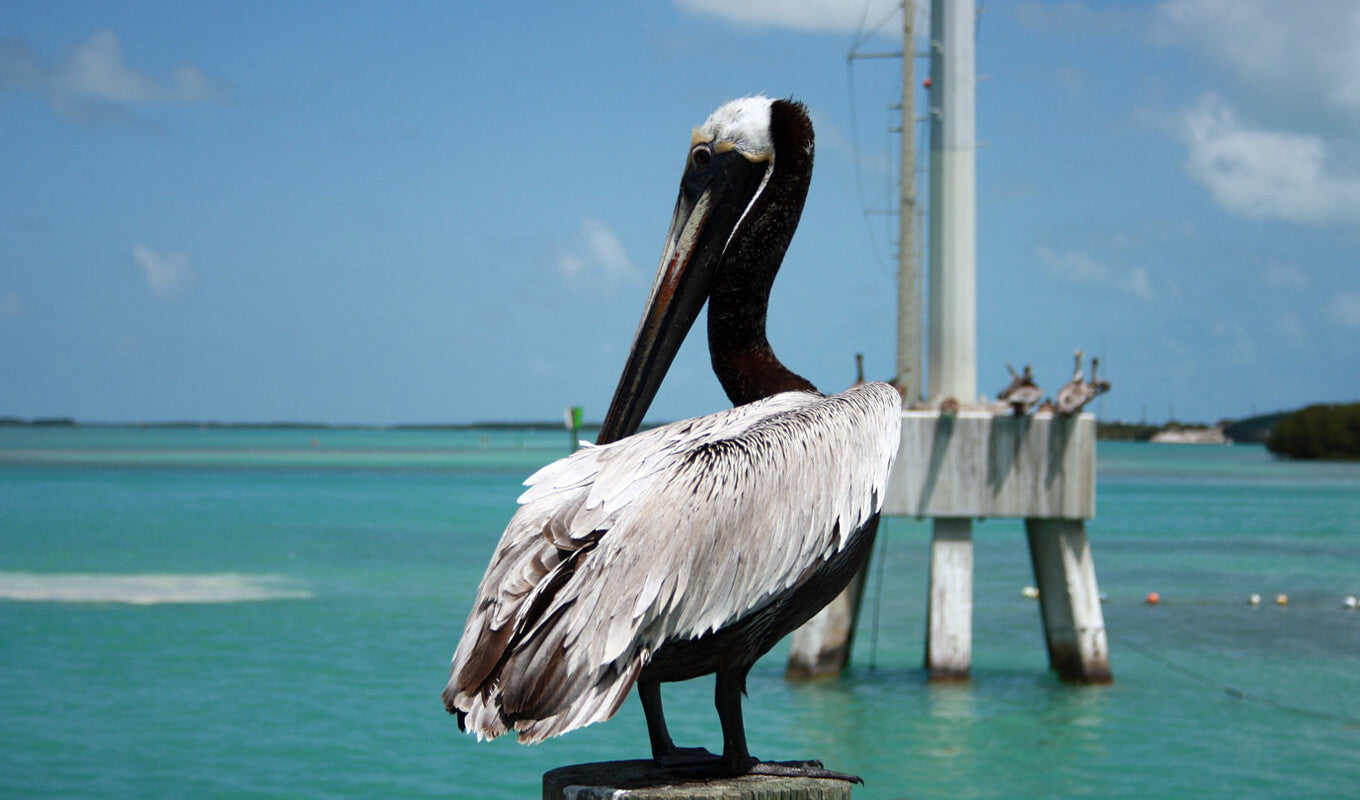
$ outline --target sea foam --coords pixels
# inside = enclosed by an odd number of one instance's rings
[[[136,605],[211,603],[223,603],[312,598],[312,592],[296,588],[286,577],[275,575],[254,575],[230,573],[206,574],[158,574],[54,573],[0,572],[0,600],[69,603],[116,603]]]

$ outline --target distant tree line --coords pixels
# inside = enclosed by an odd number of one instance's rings
[[[1265,444],[1270,451],[1291,458],[1303,459],[1360,460],[1360,403],[1328,405],[1313,405],[1285,415],[1275,425]]]
[[[1145,442],[1151,440],[1154,435],[1166,431],[1205,430],[1211,426],[1200,423],[1185,423],[1174,420],[1161,425],[1097,420],[1097,439],[1104,441],[1128,441]]]
[[[1143,423],[1132,423],[1112,421],[1097,420],[1097,439],[1105,441],[1147,441],[1160,430],[1160,426]]]

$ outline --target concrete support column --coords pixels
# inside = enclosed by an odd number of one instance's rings
[[[862,596],[868,564],[868,559],[844,590],[815,616],[793,633],[785,674],[786,680],[803,681],[837,676],[848,666],[855,633],[858,610]]]
[[[1109,661],[1108,645],[1093,561],[1083,523],[1079,520],[1030,518],[1026,520],[1027,535],[1036,582],[1040,592],[1040,605],[1051,667],[1063,681],[1091,684],[1109,683],[1112,679]]]
[[[935,518],[931,545],[925,664],[932,680],[968,680],[971,660],[971,631],[973,596],[973,546],[971,534],[971,518]]]

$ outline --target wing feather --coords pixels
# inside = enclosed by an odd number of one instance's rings
[[[484,576],[455,657],[445,701],[481,737],[516,730],[522,741],[535,741],[613,716],[650,655],[669,641],[693,639],[720,629],[772,601],[845,546],[849,536],[879,510],[899,438],[900,398],[888,385],[871,382],[830,398],[802,392],[780,394],[745,406],[657,428],[608,445],[586,448],[533,474]]]

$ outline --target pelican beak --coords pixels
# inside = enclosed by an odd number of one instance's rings
[[[636,433],[675,356],[713,288],[728,243],[762,187],[773,162],[768,157],[755,159],[731,148],[713,147],[711,142],[696,141],[691,150],[658,270],[626,363],[596,442],[602,445]]]

